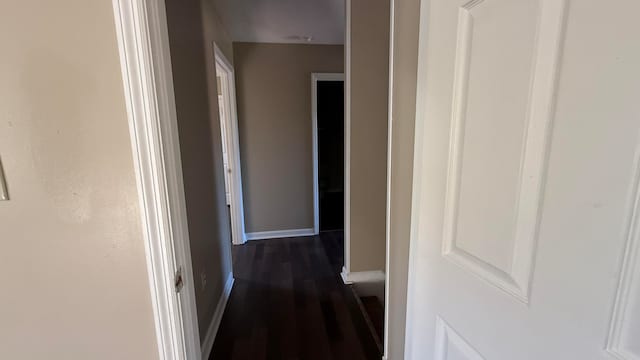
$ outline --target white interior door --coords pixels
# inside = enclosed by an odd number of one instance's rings
[[[609,359],[640,360],[640,240],[639,169],[640,138],[640,1],[634,0],[422,0],[415,172],[406,357],[410,359],[461,360],[553,360]]]

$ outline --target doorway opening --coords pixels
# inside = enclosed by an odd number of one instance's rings
[[[313,73],[312,78],[312,111],[314,182],[314,224],[316,234],[322,231],[342,231],[344,227],[344,74],[338,73]]]
[[[224,168],[225,194],[226,202],[230,212],[232,242],[236,245],[246,243],[243,202],[238,129],[234,73],[233,65],[227,59],[218,46],[214,42],[214,50],[218,93],[217,97],[219,112],[222,148]]]
[[[354,211],[356,219],[369,219],[370,198],[384,199],[383,181],[376,182],[377,190],[368,191],[370,169],[366,166],[350,173],[349,163],[374,165],[378,179],[382,181],[385,149],[382,135],[355,144],[378,149],[374,162],[357,156],[371,151],[351,152],[350,135],[371,135],[371,127],[386,129],[386,110],[367,111],[373,104],[350,105],[350,92],[363,93],[377,104],[386,104],[386,85],[370,86],[368,74],[351,72],[351,59],[350,2],[345,2],[346,24],[337,16],[334,26],[340,33],[337,43],[306,40],[302,43],[240,42],[226,35],[223,23],[208,22],[201,28],[184,24],[215,18],[218,8],[201,6],[185,6],[178,1],[167,1],[151,2],[115,0],[123,6],[115,8],[123,34],[120,43],[127,86],[131,92],[134,152],[151,156],[149,170],[141,175],[141,184],[161,185],[147,191],[149,210],[144,212],[149,227],[150,271],[158,311],[156,315],[160,349],[167,359],[218,358],[245,357],[249,358],[280,357],[380,359],[382,350],[379,337],[375,340],[360,296],[353,291],[356,283],[384,277],[382,250],[370,265],[369,247],[384,250],[383,201],[376,203],[374,221],[351,227],[349,213]],[[167,143],[179,124],[195,125],[189,134],[199,141],[191,148],[213,150],[216,169],[204,168],[217,177],[201,184],[202,190],[216,186],[215,205],[206,213],[199,212],[196,205],[212,203],[206,198],[190,197],[194,210],[187,215],[181,178],[180,143]],[[324,124],[323,95],[337,107],[327,109],[329,119],[341,122]],[[356,10],[364,19],[354,22],[358,27],[368,24],[369,5]],[[376,39],[382,55],[388,45],[383,35],[358,40]],[[239,126],[242,131],[242,162],[246,183],[241,184]],[[366,195],[351,204],[349,189],[356,188]],[[198,169],[200,153],[193,151],[189,170]],[[385,56],[377,56],[375,69],[386,70]],[[197,219],[200,232],[187,233],[191,219]],[[313,96],[309,102],[309,75],[319,72],[312,81]],[[203,245],[221,248],[219,255],[203,250]],[[178,199],[167,200],[166,182]],[[140,138],[138,128],[148,131],[152,139]],[[349,253],[364,255],[350,264]],[[345,244],[363,245],[363,249],[349,250]],[[385,19],[388,6],[381,4],[381,19]],[[302,346],[290,346],[293,333]],[[350,227],[367,230],[351,236]],[[183,136],[183,143],[193,145],[193,138]],[[231,222],[231,240],[224,226]],[[230,15],[228,24],[241,24]],[[195,91],[206,91],[206,96],[194,96]],[[352,174],[367,174],[354,181]],[[189,179],[200,179],[193,170]],[[309,130],[309,111],[314,125]],[[196,196],[200,187],[189,188]],[[370,69],[359,63],[354,68]],[[216,224],[211,214],[220,215]],[[218,100],[219,110],[210,104]],[[325,168],[324,159],[333,163]],[[158,109],[158,115],[146,109]],[[371,233],[378,239],[373,245]],[[378,89],[374,97],[369,91]]]

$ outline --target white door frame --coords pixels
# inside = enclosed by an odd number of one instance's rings
[[[351,185],[350,180],[351,167],[350,163],[351,155],[351,0],[345,0],[345,35],[344,54],[345,58],[344,67],[345,74],[344,79],[345,102],[344,107],[345,112],[344,125],[344,178],[345,182],[344,191],[344,227],[343,240],[344,254],[343,267],[342,271],[345,275],[350,273],[350,221],[351,215],[350,210],[351,206],[350,201],[350,189]]]
[[[390,273],[394,271],[391,256],[391,223],[392,181],[392,172],[393,168],[392,164],[393,136],[393,114],[394,66],[395,20],[395,0],[390,0],[389,39],[389,76],[388,87],[387,154],[386,202],[385,217],[385,274],[384,305],[383,342],[383,360],[388,360],[389,354],[390,338],[398,335],[389,332],[390,314],[390,280],[391,278]]]
[[[219,121],[225,121],[225,125],[226,133],[220,135],[225,137],[227,148],[227,154],[229,159],[232,182],[229,184],[229,190],[231,197],[231,212],[232,234],[233,244],[239,245],[243,244],[247,241],[245,230],[243,198],[242,189],[241,166],[239,146],[239,135],[237,113],[235,78],[233,65],[228,60],[216,43],[214,43],[214,55],[216,63],[216,72],[219,66],[224,72],[221,76],[221,83],[223,98],[227,100],[224,106],[227,114],[230,115]]]
[[[141,213],[151,299],[160,360],[190,360],[201,359],[201,354],[186,210],[171,66],[165,5],[163,0],[113,0],[114,11],[132,148]],[[181,292],[177,294],[174,282],[176,271],[182,268],[183,284]]]
[[[318,163],[318,144],[317,121],[317,84],[321,81],[342,81],[344,86],[344,73],[311,73],[311,87],[312,109],[312,150],[313,172],[313,193],[314,215],[314,226],[313,231],[315,235],[319,234],[319,204]]]

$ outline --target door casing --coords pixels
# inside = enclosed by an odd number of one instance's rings
[[[244,244],[247,240],[245,231],[244,210],[239,139],[234,70],[233,66],[228,60],[217,44],[214,43],[214,53],[216,64],[216,71],[220,70],[224,73],[218,74],[221,79],[221,84],[222,97],[225,102],[224,107],[226,116],[220,119],[221,123],[224,122],[224,126],[221,126],[221,134],[224,138],[229,161],[231,174],[231,180],[229,186],[229,190],[231,197],[231,212],[232,236],[233,244],[238,245]]]

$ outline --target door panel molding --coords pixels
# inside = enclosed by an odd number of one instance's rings
[[[434,360],[449,360],[450,353],[449,349],[453,347],[468,360],[484,360],[484,357],[476,350],[457,332],[439,316],[436,316],[435,339],[435,347]]]
[[[640,320],[637,316],[640,312],[640,305],[638,297],[640,293],[640,146],[637,147],[636,153],[635,172],[633,177],[629,200],[629,208],[626,219],[623,235],[625,239],[625,245],[615,298],[611,316],[609,332],[606,344],[606,350],[617,359],[624,360],[640,360],[640,354],[637,350],[629,349],[627,341],[637,340],[638,334],[630,334],[630,327],[634,324],[637,332]],[[636,319],[632,318],[631,314],[636,314]]]
[[[473,0],[460,7],[459,11],[455,63],[450,141],[444,223],[443,256],[519,300],[528,304],[530,293],[530,283],[534,262],[540,210],[546,174],[548,148],[553,119],[556,89],[556,78],[564,32],[566,0],[541,0],[535,33],[527,107],[524,124],[523,144],[519,160],[519,169],[513,228],[514,228],[510,262],[511,267],[501,268],[480,257],[473,254],[458,245],[456,231],[459,212],[461,180],[464,170],[462,165],[468,101],[469,71],[473,59],[471,55],[474,36],[474,18],[471,10],[496,0]],[[497,58],[506,54],[495,54]]]

